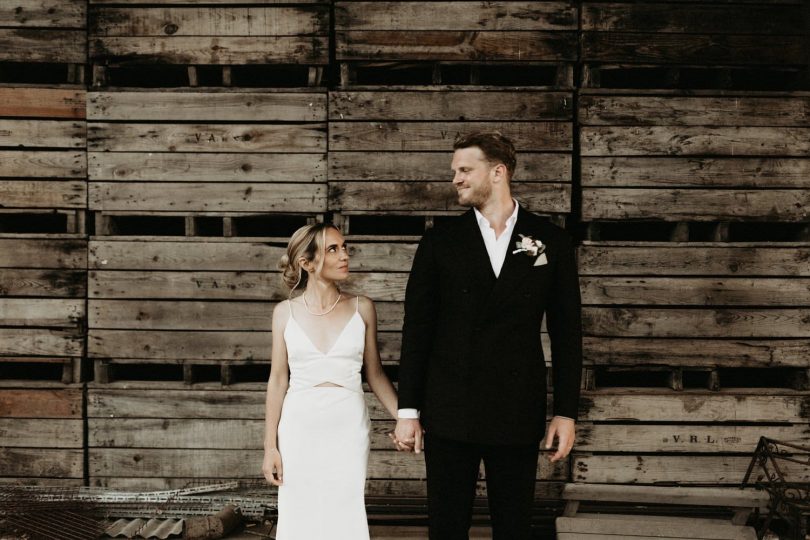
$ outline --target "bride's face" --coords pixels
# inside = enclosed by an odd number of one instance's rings
[[[317,256],[315,262],[316,268],[320,265],[320,270],[315,272],[323,279],[334,281],[341,281],[347,279],[349,274],[349,260],[348,247],[342,234],[338,230],[331,228],[326,229],[323,253],[323,265]]]

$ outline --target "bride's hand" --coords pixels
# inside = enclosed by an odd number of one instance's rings
[[[265,450],[262,469],[265,479],[273,485],[278,486],[283,485],[283,469],[281,456],[278,449]]]

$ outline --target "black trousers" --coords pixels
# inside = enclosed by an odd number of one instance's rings
[[[425,441],[425,456],[427,477],[429,527],[429,540],[468,540],[476,485],[481,460],[484,464],[489,505],[493,532],[493,540],[531,540],[531,512],[534,498],[535,482],[539,449],[539,444],[514,446],[482,445],[448,440],[427,434]]]

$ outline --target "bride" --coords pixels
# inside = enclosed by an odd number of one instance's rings
[[[397,418],[397,395],[381,364],[376,337],[376,310],[370,298],[343,293],[337,285],[349,276],[349,257],[344,237],[332,224],[319,224],[303,226],[294,233],[280,262],[283,280],[290,289],[290,298],[278,304],[272,317],[272,366],[267,390],[263,474],[270,483],[279,486],[277,540],[363,540],[369,538],[364,496],[369,449],[369,421],[360,375],[362,367],[369,386],[393,418]],[[294,298],[291,294],[299,289],[303,292]]]

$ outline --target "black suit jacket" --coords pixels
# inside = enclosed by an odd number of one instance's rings
[[[545,313],[551,342],[555,414],[577,419],[582,357],[581,302],[575,256],[570,236],[562,229],[520,208],[502,270],[496,280],[473,210],[427,231],[418,246],[407,287],[399,379],[399,408],[419,408],[425,431],[447,439],[486,444],[519,444],[540,442],[544,434],[546,413],[546,370],[540,335],[541,322]],[[524,253],[512,254],[521,233],[544,243],[548,264],[534,267],[535,259]]]

